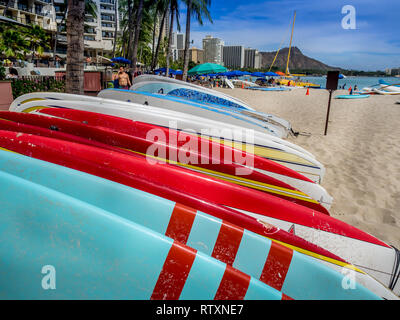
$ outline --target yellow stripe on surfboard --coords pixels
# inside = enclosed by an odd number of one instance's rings
[[[273,149],[266,147],[254,145],[247,144],[239,142],[216,138],[217,137],[208,137],[201,135],[202,138],[206,138],[214,142],[219,143],[247,152],[252,153],[258,156],[271,159],[277,161],[289,162],[302,165],[314,166],[312,163],[296,155],[288,153],[284,151]]]
[[[41,106],[35,106],[37,107],[33,107],[22,110],[23,113],[32,113],[32,112],[44,109],[50,108],[51,107]]]
[[[0,150],[9,152],[14,153],[18,153],[11,150],[0,147]]]
[[[315,166],[312,163],[296,155],[288,153],[287,152],[256,145],[249,145],[239,142],[227,141],[223,139],[219,139],[214,137],[207,137],[214,142],[221,143],[228,146],[247,152],[249,152],[248,150],[253,150],[253,152],[250,152],[258,156],[269,159],[276,162],[280,163],[285,166],[287,162],[297,165]],[[43,109],[49,108],[51,107],[39,106],[38,106],[25,109],[21,112],[29,113]],[[319,175],[299,170],[295,170],[302,174],[317,176]],[[204,135],[196,135],[199,137],[206,138]],[[37,100],[46,100],[44,99],[34,98]]]
[[[198,135],[196,136],[200,136],[203,138],[207,138],[212,141],[226,145],[244,151],[249,152],[248,150],[254,150],[254,152],[250,152],[255,154],[255,155],[270,159],[274,161],[288,162],[301,165],[313,166],[312,163],[296,155],[288,153],[284,151],[273,149],[255,145],[250,147],[249,148],[247,144],[233,141],[228,141],[224,139],[220,139],[213,137],[206,137],[203,135]],[[42,109],[47,107],[41,106],[36,106],[38,107],[33,107],[23,110],[24,113],[28,113]],[[21,104],[32,101],[47,100],[42,98],[32,98],[21,102]]]
[[[215,176],[219,179],[225,181],[231,182],[236,184],[263,191],[276,194],[282,195],[288,197],[305,201],[312,203],[318,204],[319,202],[311,198],[306,194],[302,192],[297,190],[293,190],[256,181],[223,173],[218,172],[211,170],[187,164],[183,164],[179,162],[173,160],[165,159],[158,157],[149,155],[139,152],[127,149],[123,149],[131,152],[147,157],[163,161],[167,163],[174,164],[183,167],[191,169],[197,171],[202,172],[206,174]]]
[[[47,100],[43,98],[30,98],[32,99],[28,99],[21,102],[20,104],[28,103],[29,102],[36,101]]]
[[[341,267],[345,268],[358,272],[362,274],[366,274],[366,273],[355,266],[351,264],[344,262],[318,254],[314,252],[310,251],[282,242],[278,240],[272,239],[268,237],[265,237],[272,241],[274,241],[280,244],[292,249],[301,253],[312,257],[329,263],[337,265]]]

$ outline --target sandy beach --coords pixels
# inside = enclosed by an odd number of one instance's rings
[[[241,99],[257,110],[277,115],[291,122],[293,129],[302,133],[297,137],[289,137],[288,140],[310,151],[327,169],[322,185],[334,198],[334,203],[330,211],[331,215],[377,237],[391,245],[400,249],[400,105],[394,103],[400,100],[400,96],[386,96],[376,95],[366,99],[349,100],[339,99],[332,99],[328,134],[324,135],[325,123],[329,94],[326,90],[310,89],[310,95],[306,97],[306,90],[302,88],[286,92],[264,92],[242,89],[226,89],[218,88],[217,90]],[[345,90],[338,90],[332,95],[347,94]]]

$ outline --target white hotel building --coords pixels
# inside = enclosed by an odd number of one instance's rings
[[[57,43],[56,54],[62,58],[66,58],[66,33],[65,20],[63,25],[61,24],[66,10],[66,6],[64,0],[0,0],[0,15],[2,15],[8,3],[8,9],[5,16],[23,24],[35,24],[39,25],[51,34],[53,39],[51,42],[52,49],[46,52],[47,57],[53,57],[53,46],[57,28],[59,32]],[[93,0],[97,6],[97,19],[87,14],[86,18],[84,38],[85,48],[85,56],[88,57],[96,58],[112,51],[116,23],[119,32],[119,15],[117,3],[118,0]],[[115,10],[117,5],[117,11]]]

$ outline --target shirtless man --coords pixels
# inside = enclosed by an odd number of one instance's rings
[[[119,85],[119,88],[124,89],[130,89],[128,88],[132,85],[131,84],[128,74],[125,71],[123,67],[120,67],[117,77]]]

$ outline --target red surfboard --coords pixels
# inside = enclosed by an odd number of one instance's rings
[[[181,190],[172,189],[165,185],[159,184],[149,179],[123,170],[119,170],[112,166],[107,156],[103,159],[100,155],[97,162],[87,161],[87,157],[80,157],[81,154],[89,152],[93,157],[98,157],[97,150],[102,155],[116,156],[115,161],[119,158],[118,153],[80,144],[28,134],[0,130],[0,147],[12,151],[42,160],[47,161],[91,174],[123,184],[165,198],[206,213],[248,230],[277,241],[326,257],[342,262],[346,262],[336,255],[297,236],[280,229],[230,208],[225,207],[203,198],[189,194]],[[134,165],[135,160],[144,161],[140,157],[121,155],[123,158],[132,160],[130,165]],[[191,172],[175,166],[177,170]],[[161,166],[170,166],[166,164]]]
[[[156,142],[143,138],[143,131],[138,135],[129,134],[117,132],[104,127],[94,126],[77,122],[34,114],[9,112],[0,112],[0,119],[10,120],[15,122],[0,120],[0,130],[18,130],[22,132],[72,141],[101,147],[97,142],[117,148],[102,147],[128,154],[134,152],[145,157],[150,149],[157,150],[157,152],[164,151],[164,155],[158,158],[162,161],[169,159],[179,159],[183,153],[185,158],[191,161],[187,164],[177,161],[172,163],[213,176],[220,179],[266,192],[276,196],[327,214],[330,214],[325,207],[302,192],[283,182],[260,172],[234,162],[224,163],[224,153],[217,152],[222,158],[215,158],[209,153],[203,153],[192,149],[188,158],[184,146],[178,147],[164,143],[167,141]],[[200,144],[204,141],[209,144],[208,151],[216,146],[224,152],[231,152],[236,150],[201,138]],[[260,158],[265,161],[264,165],[271,163],[272,170],[278,171],[280,166],[268,160]],[[185,138],[192,138],[198,145],[200,138],[185,134]],[[166,130],[156,126],[152,126],[146,132],[153,129]],[[74,140],[74,138],[65,134],[76,136],[83,139]],[[246,172],[244,176],[236,174],[238,172]],[[42,128],[51,130],[46,131],[40,130]],[[290,169],[284,169],[291,174]]]
[[[13,132],[0,131],[0,147],[47,161],[63,165],[68,163],[79,170],[80,166],[86,167],[106,166],[113,170],[115,174],[120,173],[150,181],[155,184],[186,193],[198,198],[227,207],[291,223],[309,228],[313,230],[318,230],[386,247],[390,247],[373,236],[332,217],[326,215],[319,212],[270,195],[265,193],[240,186],[188,170],[166,164],[151,165],[143,158],[124,154],[90,146],[65,141]]]
[[[148,132],[152,130],[162,130],[166,138],[166,143],[173,146],[175,143],[178,148],[183,147],[189,139],[196,138],[199,146],[208,144],[207,150],[213,150],[218,149],[221,156],[227,153],[232,153],[232,159],[240,159],[247,156],[254,158],[254,167],[259,169],[273,172],[281,175],[285,175],[293,178],[313,183],[310,179],[299,173],[275,162],[252,154],[248,155],[245,151],[240,150],[193,135],[172,129],[151,124],[127,119],[119,117],[80,110],[61,108],[45,108],[37,111],[37,112],[65,119],[71,120],[98,127],[103,127],[121,133],[141,138],[146,139]],[[212,156],[202,149],[198,148],[205,156]]]

